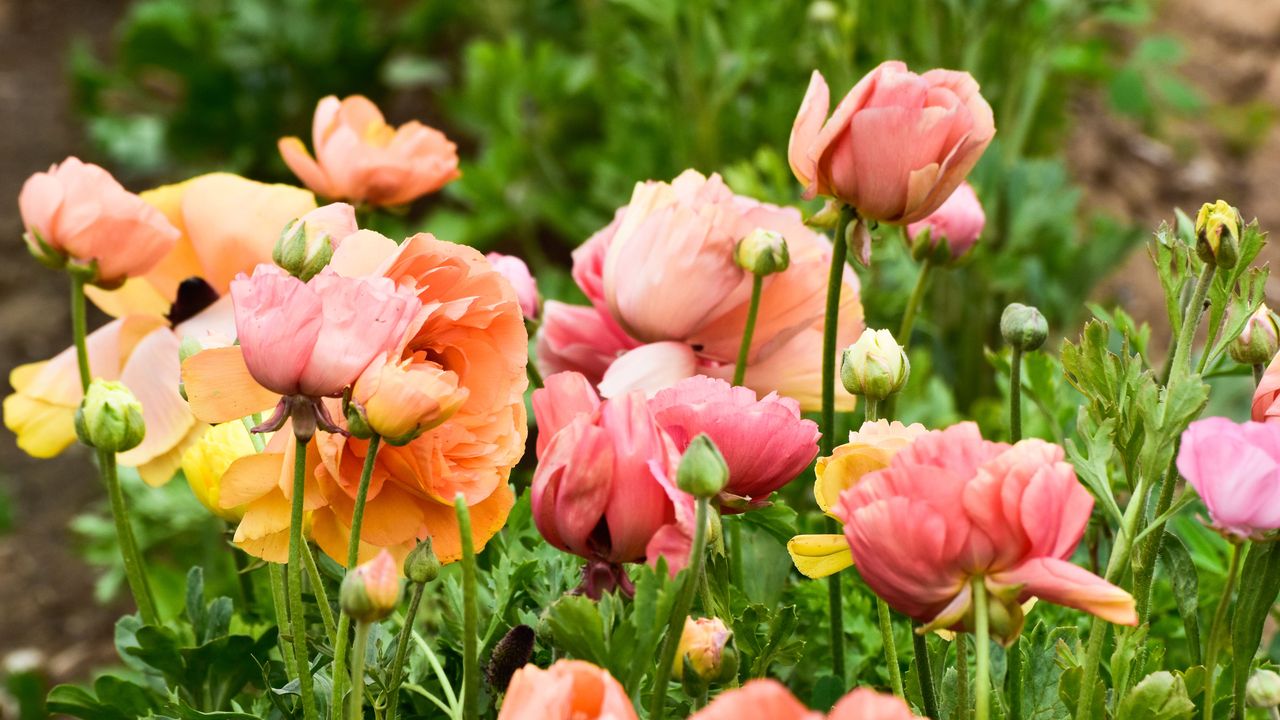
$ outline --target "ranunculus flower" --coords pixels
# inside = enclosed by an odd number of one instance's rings
[[[894,456],[913,441],[929,431],[918,422],[909,426],[881,419],[863,423],[859,430],[850,433],[848,442],[835,448],[830,456],[819,458],[815,466],[816,481],[814,487],[815,500],[822,511],[835,519],[832,512],[842,492],[853,486],[867,474],[887,467]],[[798,571],[811,578],[825,577],[853,565],[853,558],[848,543],[843,534],[823,534],[819,535],[799,535],[788,541],[788,550]]]
[[[828,117],[830,90],[821,74],[815,71],[794,123],[788,147],[789,162],[797,179],[805,186],[805,197],[830,196],[855,208],[863,218],[896,224],[908,224],[921,220],[938,209],[968,175],[996,133],[991,108],[979,92],[979,86],[968,73],[936,69],[917,76],[900,61],[886,61],[862,78]]]
[[[257,453],[256,448],[244,423],[236,420],[211,427],[183,454],[181,468],[192,493],[203,506],[215,515],[230,522],[237,522],[244,516],[243,506],[224,507],[220,500],[222,476],[236,460]]]
[[[375,622],[384,618],[394,611],[401,597],[401,574],[399,565],[388,551],[383,549],[373,559],[354,568],[344,576],[340,590],[340,605],[344,613],[362,622]]]
[[[397,351],[376,357],[366,368],[354,385],[351,400],[370,429],[394,445],[403,445],[451,417],[467,399],[470,391],[460,386],[457,373],[443,369],[440,364],[426,359],[425,353],[420,352],[401,360]]]
[[[584,377],[576,373],[562,373],[548,377],[544,388],[534,391],[532,402],[539,430],[537,446],[538,460],[530,495],[534,520],[542,535],[553,545],[590,561],[584,571],[584,589],[594,598],[618,585],[629,588],[620,564],[655,560],[664,554],[673,573],[687,564],[687,552],[666,553],[673,536],[686,537],[692,511],[692,498],[675,487],[675,473],[680,454],[672,440],[658,424],[642,393],[630,393],[602,402]]]
[[[277,145],[286,163],[306,186],[323,197],[382,206],[400,205],[437,190],[459,176],[456,146],[440,132],[417,121],[411,121],[397,128],[388,125],[379,109],[364,96],[354,95],[341,100],[334,96],[325,97],[318,103],[313,120],[314,159],[297,136],[282,138]]]
[[[691,716],[689,720],[823,720],[823,713],[810,710],[797,700],[785,686],[773,679],[757,679],[744,684],[741,688],[729,690],[719,695],[703,709]],[[910,720],[915,717],[903,699],[864,688],[856,688],[838,701],[826,717],[830,720]]]
[[[638,720],[625,689],[606,671],[585,661],[573,660],[561,660],[544,670],[529,664],[514,673],[498,716],[498,720]]]
[[[870,587],[893,608],[930,628],[973,629],[972,578],[982,578],[990,596],[991,631],[1007,645],[1017,638],[1024,620],[1020,604],[1032,597],[1090,612],[1112,623],[1134,625],[1137,621],[1134,599],[1128,593],[1068,561],[1083,534],[1094,500],[1079,482],[1061,447],[1032,438],[1013,445],[984,441],[974,423],[963,423],[921,436],[893,457],[888,467],[865,476],[841,495],[834,513],[845,522],[845,534],[860,574]]]
[[[658,392],[650,402],[650,407],[659,424],[674,440],[681,453],[698,434],[706,433],[721,452],[729,469],[729,482],[724,492],[741,500],[755,504],[761,504],[775,491],[802,473],[818,452],[817,442],[820,435],[816,422],[800,418],[799,404],[793,399],[780,397],[772,393],[759,400],[755,392],[745,387],[734,387],[724,380],[696,376],[681,381],[672,387]]]
[[[1268,365],[1253,395],[1251,411],[1252,420],[1256,422],[1280,422],[1280,356],[1276,356]]]
[[[950,196],[932,214],[907,226],[907,235],[913,241],[925,230],[929,231],[930,246],[936,248],[945,239],[952,258],[959,258],[968,252],[976,243],[984,228],[986,219],[983,207],[971,185],[967,182],[962,182]]]
[[[540,305],[540,300],[537,285],[528,267],[523,260],[518,257],[492,252],[485,256],[492,266],[507,279],[515,290],[520,302],[522,310],[526,319],[533,319],[537,318]]]
[[[547,303],[538,348],[543,371],[572,370],[585,374],[607,397],[638,389],[650,394],[696,374],[731,379],[748,311],[753,277],[734,263],[736,243],[759,228],[783,235],[790,254],[789,268],[764,278],[760,311],[749,351],[744,385],[761,394],[775,392],[797,399],[803,409],[817,410],[821,403],[821,353],[826,284],[831,255],[831,243],[805,226],[798,211],[765,204],[732,193],[717,174],[707,178],[690,169],[670,183],[648,182],[637,185],[630,204],[574,253],[574,277],[599,317],[593,319],[590,309]],[[840,345],[851,343],[863,327],[857,278],[846,268],[841,296]],[[839,407],[850,409],[854,398],[839,390]]]
[[[97,263],[96,284],[109,287],[151,271],[177,242],[180,232],[161,212],[137,195],[126,190],[104,168],[69,157],[44,173],[36,173],[26,180],[19,195],[19,204],[27,244],[38,257],[52,254],[48,261],[68,257],[81,264]]]
[[[1239,363],[1247,365],[1264,365],[1270,363],[1280,349],[1280,328],[1267,305],[1262,304],[1246,321],[1239,335],[1231,341],[1228,349],[1231,357]]]
[[[1280,425],[1254,422],[1236,423],[1226,418],[1214,417],[1193,422],[1183,434],[1177,460],[1178,470],[1195,489],[1206,506],[1214,526],[1224,533],[1240,539],[1258,538],[1265,533],[1280,529]]]

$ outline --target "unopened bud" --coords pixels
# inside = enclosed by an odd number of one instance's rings
[[[1245,365],[1267,365],[1280,349],[1280,329],[1268,308],[1264,304],[1247,320],[1240,334],[1229,344],[1229,353],[1236,362]]]
[[[1032,351],[1042,346],[1047,338],[1048,332],[1047,321],[1036,307],[1011,302],[1003,311],[1000,323],[1001,334],[1006,343],[1023,351]]]
[[[728,482],[729,474],[725,459],[713,441],[703,432],[693,439],[680,459],[677,471],[677,484],[680,489],[700,498],[711,498],[721,492]]]
[[[535,631],[528,625],[515,625],[495,646],[484,671],[491,688],[498,692],[505,692],[515,672],[529,662],[533,654],[535,639]]]
[[[852,394],[879,401],[899,392],[908,382],[910,371],[910,364],[905,350],[899,345],[890,331],[867,328],[857,341],[843,351],[841,366],[841,380],[846,390]]]
[[[727,682],[737,674],[738,664],[736,653],[731,644],[733,634],[719,618],[690,618],[686,620],[677,649],[673,670],[688,683],[699,685]]]
[[[418,544],[407,556],[403,565],[404,575],[413,583],[422,584],[434,580],[440,574],[441,564],[434,552],[431,538],[427,537]]]
[[[131,391],[123,383],[98,379],[92,382],[75,415],[75,429],[80,440],[86,445],[108,452],[116,453],[126,451],[138,446],[146,435],[141,405]]]
[[[757,276],[764,276],[785,271],[789,266],[790,260],[788,248],[785,238],[778,232],[758,228],[739,241],[735,249],[734,260],[739,267]]]
[[[1268,669],[1261,669],[1254,672],[1249,679],[1246,686],[1246,700],[1249,707],[1262,708],[1272,708],[1280,705],[1280,674]]]
[[[383,619],[392,613],[399,602],[401,594],[400,576],[394,558],[384,549],[372,560],[349,571],[343,580],[340,590],[340,604],[343,611],[359,622],[373,622]]]
[[[1234,267],[1238,259],[1242,220],[1238,210],[1222,200],[1212,203],[1204,203],[1197,215],[1195,225],[1197,255],[1206,263],[1225,269]]]
[[[354,208],[346,203],[333,203],[311,211],[286,227],[273,248],[272,259],[278,266],[305,282],[320,272],[329,262],[338,243],[357,230]]]

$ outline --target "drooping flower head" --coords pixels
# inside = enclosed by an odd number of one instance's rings
[[[607,671],[587,662],[576,660],[560,660],[545,670],[530,664],[516,671],[507,689],[507,693],[498,715],[498,720],[638,720],[625,689]]]
[[[1214,526],[1225,534],[1239,540],[1257,538],[1280,528],[1280,424],[1254,422],[1236,423],[1220,416],[1194,421],[1183,434],[1177,460],[1178,470],[1195,489],[1206,506]]]

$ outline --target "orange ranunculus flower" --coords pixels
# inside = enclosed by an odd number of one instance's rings
[[[379,109],[364,96],[354,95],[341,100],[334,96],[325,97],[318,103],[313,120],[314,159],[297,136],[282,138],[277,145],[285,162],[308,187],[323,197],[382,206],[400,205],[437,190],[459,176],[456,146],[437,130],[412,120],[396,129],[388,125]]]
[[[87,287],[88,297],[109,315],[120,318],[89,334],[90,365],[93,376],[123,382],[142,403],[147,432],[142,444],[117,456],[121,465],[136,467],[145,481],[156,486],[169,480],[179,466],[184,450],[197,440],[206,427],[195,420],[178,391],[180,379],[178,352],[182,337],[192,337],[207,345],[228,345],[234,338],[234,320],[229,299],[220,300],[236,273],[252,269],[257,263],[270,261],[273,246],[285,225],[316,207],[312,193],[298,188],[260,183],[226,173],[214,173],[144,192],[139,196],[161,213],[182,235],[147,274],[131,278],[116,290]],[[75,441],[73,417],[82,396],[73,347],[51,359],[20,366],[9,376],[15,392],[4,400],[4,424],[18,435],[18,445],[35,457],[54,457]]]
[[[797,700],[785,686],[773,679],[759,679],[748,682],[740,688],[727,691],[718,696],[705,708],[691,716],[689,720],[823,720],[823,713],[810,710]],[[911,720],[915,717],[904,700],[866,688],[855,688],[838,701],[825,718],[829,720]]]
[[[449,419],[467,399],[469,391],[459,385],[458,374],[442,368],[440,364],[426,359],[425,353],[419,352],[401,360],[398,351],[374,358],[353,386],[351,402],[365,424],[392,445],[403,445]]]
[[[637,716],[628,696],[620,683],[605,670],[585,661],[573,660],[561,660],[544,670],[531,664],[517,671],[509,684],[506,696],[498,716],[498,720],[637,720]]]
[[[414,289],[424,308],[404,340],[397,361],[428,360],[457,377],[458,393],[466,392],[465,400],[447,419],[401,447],[383,445],[375,463],[364,514],[359,560],[368,561],[384,547],[400,560],[421,540],[429,536],[442,563],[459,559],[461,552],[452,499],[461,492],[470,506],[476,544],[481,546],[502,527],[515,500],[506,479],[524,452],[527,424],[523,396],[526,386],[527,336],[519,302],[509,283],[474,249],[419,234],[399,245],[375,232],[360,231],[342,241],[329,267],[342,276],[382,276]],[[368,442],[319,431],[309,446],[318,463],[308,474],[307,505],[313,539],[334,559],[345,563],[354,503]],[[292,467],[287,450],[266,461],[264,454],[237,461],[221,480],[223,503],[249,503],[235,540],[246,550],[271,561],[285,560],[289,514],[286,488],[280,484]],[[183,377],[195,415],[212,423],[240,417],[255,409],[246,398],[262,397],[245,368],[239,347],[200,352],[183,365]],[[331,416],[340,417],[340,400],[329,399]],[[432,375],[429,388],[416,387],[413,392],[432,392],[439,377]],[[401,380],[413,383],[414,372]],[[246,526],[251,517],[262,522]]]

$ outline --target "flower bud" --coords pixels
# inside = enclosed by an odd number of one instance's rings
[[[910,371],[910,364],[906,353],[887,329],[875,330],[867,328],[856,342],[842,352],[841,381],[848,392],[875,400],[882,400],[898,392],[906,385]]]
[[[1212,203],[1205,203],[1197,214],[1195,225],[1197,255],[1206,263],[1225,269],[1234,267],[1238,259],[1242,220],[1238,211],[1223,200]]]
[[[431,538],[427,537],[418,544],[409,554],[404,561],[403,568],[405,576],[413,583],[422,584],[434,580],[440,574],[441,564],[434,552]]]
[[[285,228],[273,249],[272,260],[280,267],[305,282],[320,272],[329,262],[338,243],[357,230],[354,208],[346,203],[333,203],[311,211]]]
[[[130,390],[123,383],[98,379],[92,382],[75,415],[75,428],[80,441],[87,445],[108,452],[117,453],[126,451],[138,446],[146,435],[141,405]]]
[[[1252,674],[1246,685],[1246,700],[1249,707],[1262,708],[1271,708],[1280,705],[1280,674],[1268,669],[1259,669]]]
[[[520,258],[494,252],[486,254],[486,258],[497,272],[507,280],[515,291],[516,297],[521,307],[522,313],[526,320],[533,320],[538,319],[541,301],[536,282],[525,262]]]
[[[790,262],[788,247],[784,237],[778,232],[758,228],[739,241],[735,249],[734,258],[736,265],[749,272],[760,277],[787,270]]]
[[[726,682],[736,675],[738,667],[736,652],[730,644],[732,633],[719,618],[690,618],[686,620],[677,649],[673,669],[676,675],[683,677],[695,684],[705,684]]]
[[[1262,305],[1246,322],[1239,336],[1229,344],[1229,353],[1236,362],[1245,365],[1267,365],[1280,349],[1280,329],[1267,306]]]
[[[535,632],[530,626],[521,624],[512,627],[494,647],[488,663],[485,668],[485,675],[491,688],[498,692],[505,692],[515,672],[526,665],[532,657],[535,641]]]
[[[701,433],[692,440],[682,456],[677,469],[677,484],[680,489],[700,498],[710,498],[722,491],[727,484],[729,477],[728,467],[722,454],[707,434]]]
[[[445,422],[460,408],[469,396],[469,390],[460,386],[458,375],[426,359],[425,353],[417,353],[408,359],[400,360],[393,354],[376,357],[356,381],[346,411],[350,432],[359,438],[364,429],[379,435],[392,445],[403,445]]]
[[[1048,330],[1047,321],[1036,307],[1011,302],[1003,311],[1000,323],[1001,334],[1006,343],[1023,351],[1031,351],[1040,348],[1047,338]]]
[[[358,622],[374,622],[389,616],[399,602],[401,594],[400,576],[394,560],[388,551],[383,548],[374,559],[349,571],[344,578],[340,590],[340,604],[342,610]]]
[[[67,265],[68,258],[66,254],[46,242],[38,230],[32,228],[23,236],[29,253],[39,262],[50,269],[59,270]]]

